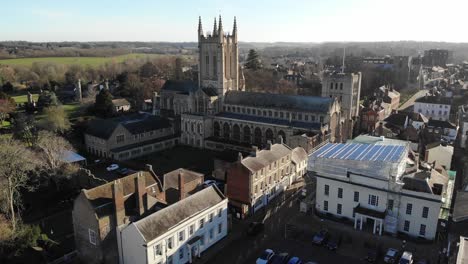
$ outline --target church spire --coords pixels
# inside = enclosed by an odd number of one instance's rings
[[[212,35],[213,36],[217,35],[217,25],[216,16],[214,19],[214,25]]]
[[[203,31],[202,26],[201,16],[199,16],[198,32],[198,35],[201,36],[203,35]]]
[[[234,16],[234,20],[233,29],[232,35],[234,38],[234,40],[237,40],[237,27],[236,16]]]
[[[223,30],[222,21],[221,15],[219,15],[219,25],[218,34],[221,36],[225,35],[224,34]]]

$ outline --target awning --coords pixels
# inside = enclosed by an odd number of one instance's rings
[[[386,214],[384,210],[384,212],[382,212],[372,209],[363,207],[358,204],[358,206],[354,208],[354,213],[355,213],[372,217],[382,219],[384,219]]]

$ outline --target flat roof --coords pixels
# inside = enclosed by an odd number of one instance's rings
[[[405,151],[405,147],[400,145],[377,145],[371,144],[349,143],[328,143],[313,154],[318,158],[336,159],[345,160],[373,161],[397,162],[404,153]]]

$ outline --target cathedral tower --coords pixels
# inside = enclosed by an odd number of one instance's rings
[[[199,55],[199,87],[210,87],[216,89],[218,96],[222,97],[228,90],[243,90],[240,86],[239,77],[238,52],[237,30],[236,19],[234,17],[234,24],[232,33],[225,33],[224,30],[221,16],[219,16],[219,20],[214,19],[214,27],[212,32],[203,33],[201,17],[199,19],[198,31]]]

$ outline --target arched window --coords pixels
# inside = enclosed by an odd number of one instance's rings
[[[235,124],[233,127],[233,137],[232,135],[233,140],[238,141],[240,141],[240,129],[239,125]]]
[[[281,135],[283,142],[284,143],[286,143],[286,135],[285,134],[281,129],[278,133],[278,141]]]
[[[265,133],[266,140],[268,140],[272,142],[273,144],[274,137],[273,133],[271,129],[267,129]]]
[[[251,131],[249,126],[244,126],[243,133],[244,131],[243,141],[246,142],[250,143],[251,141]]]
[[[227,139],[231,138],[230,137],[230,127],[228,123],[224,123],[223,128],[223,137]]]
[[[220,126],[218,122],[214,122],[214,136],[216,137],[220,137]]]
[[[254,134],[254,143],[258,145],[261,145],[262,141],[262,133],[261,129],[257,127],[256,129],[255,127]]]

